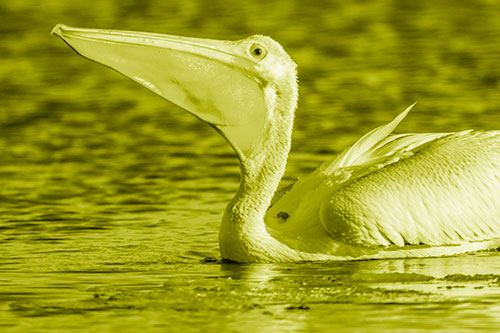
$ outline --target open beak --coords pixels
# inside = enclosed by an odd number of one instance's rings
[[[256,63],[246,55],[247,50],[238,42],[191,38],[149,33],[112,30],[75,28],[59,24],[52,29],[52,33],[60,37],[80,55],[109,67],[146,87],[158,95],[183,108],[218,129],[230,143],[241,158],[251,151],[264,125],[267,115],[263,85],[265,84],[256,67]]]

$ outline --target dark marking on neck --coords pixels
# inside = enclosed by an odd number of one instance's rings
[[[276,217],[282,219],[284,224],[286,221],[290,216],[287,212],[280,211],[277,215]]]

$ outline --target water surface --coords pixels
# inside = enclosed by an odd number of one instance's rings
[[[420,132],[500,128],[500,20],[500,5],[488,0],[459,5],[446,1],[318,1],[311,5],[298,1],[227,2],[223,1],[52,1],[19,1],[1,2],[0,47],[0,300],[0,330],[7,332],[62,331],[66,332],[209,331],[257,331],[262,332],[332,330],[471,331],[500,329],[500,254],[494,251],[442,258],[317,263],[238,265],[218,262],[217,232],[223,209],[235,191],[240,177],[237,161],[227,144],[208,126],[118,74],[79,57],[59,40],[48,34],[53,24],[138,30],[200,37],[238,39],[256,33],[271,35],[287,49],[299,66],[300,98],[290,159],[284,183],[306,174],[372,128],[388,121],[415,100],[418,104],[397,131]]]

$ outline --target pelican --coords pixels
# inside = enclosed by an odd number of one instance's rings
[[[312,173],[297,180],[293,185],[277,191],[287,163],[298,93],[296,64],[278,43],[266,36],[256,35],[237,41],[226,41],[129,31],[77,28],[58,24],[51,31],[84,57],[109,67],[144,86],[156,94],[188,111],[198,118],[214,127],[229,143],[239,158],[241,173],[239,189],[225,210],[219,233],[221,258],[237,262],[280,262],[375,259],[442,256],[500,247],[500,131],[467,131],[443,133],[391,134],[397,125],[405,118],[412,105],[389,123],[373,129],[333,159],[324,163]]]

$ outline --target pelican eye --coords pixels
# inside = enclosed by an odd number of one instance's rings
[[[259,59],[263,59],[267,54],[267,53],[266,49],[262,46],[258,44],[252,44],[249,49],[250,54],[255,58],[261,60]]]

